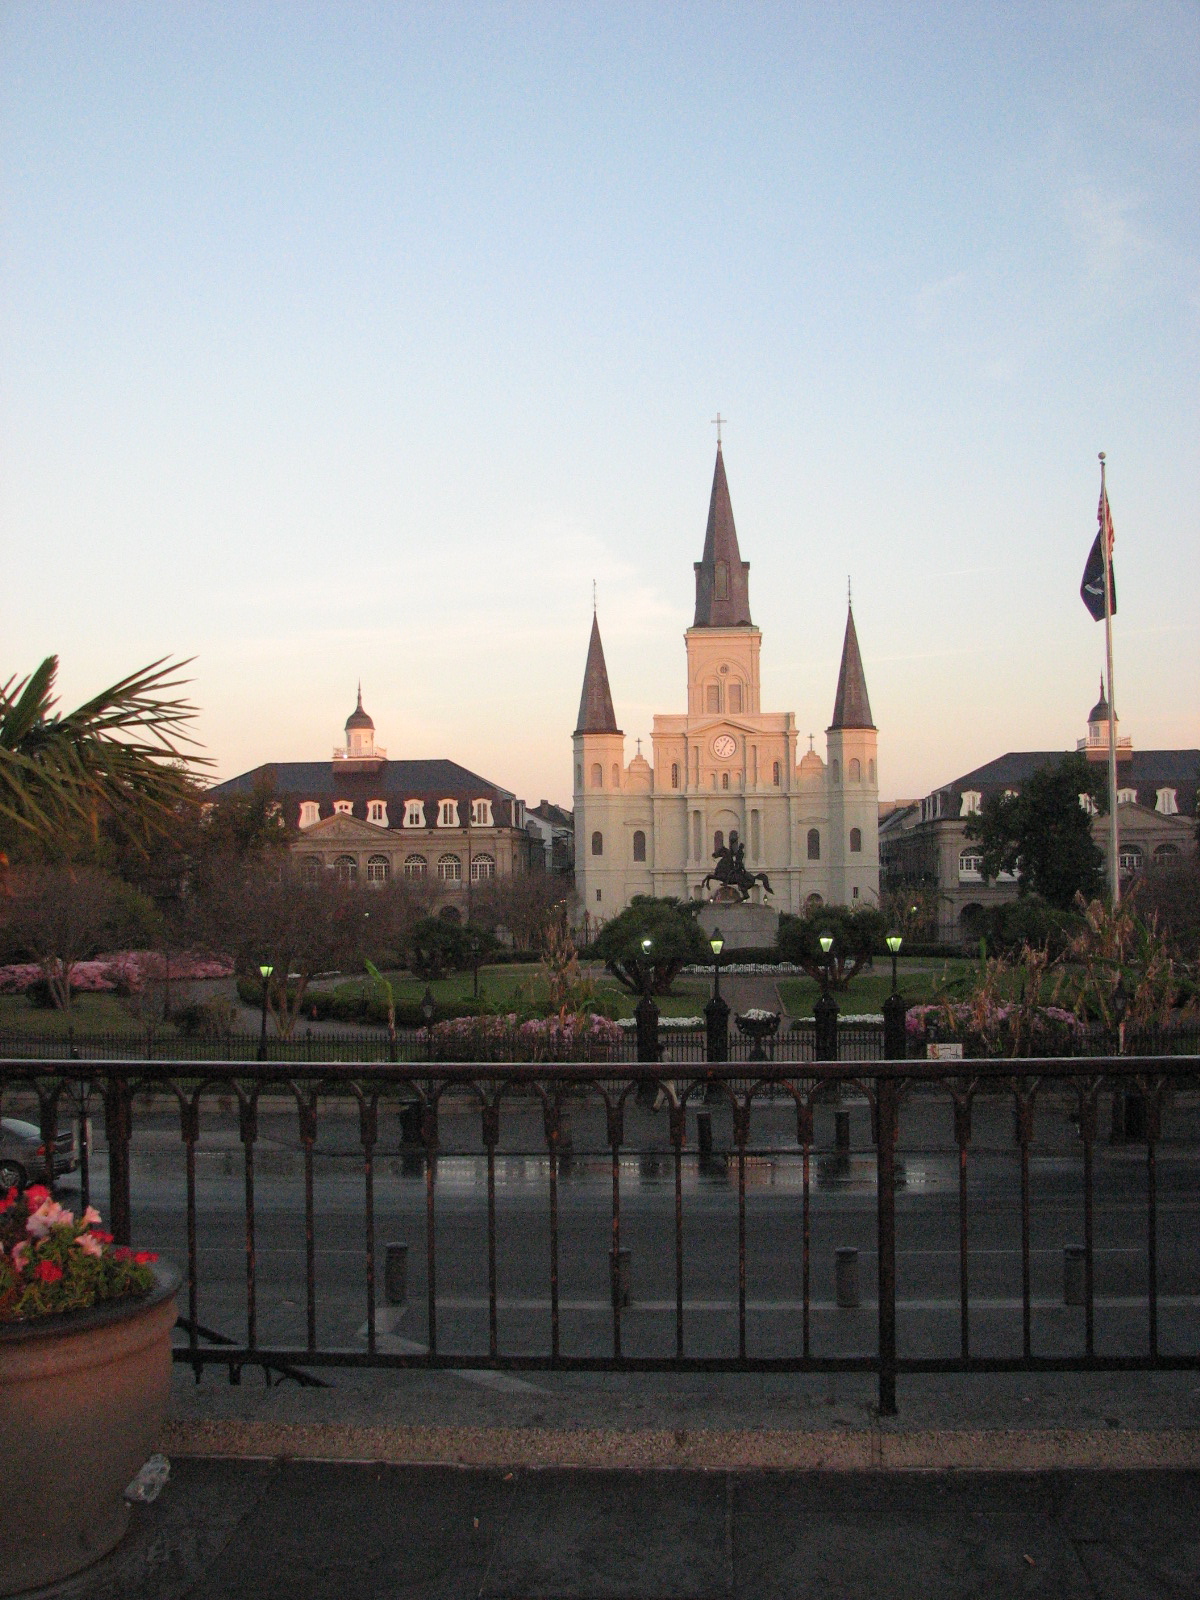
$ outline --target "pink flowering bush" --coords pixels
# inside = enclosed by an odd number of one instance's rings
[[[963,1040],[967,1054],[975,1056],[999,1055],[1010,1056],[1035,1054],[1040,1052],[1058,1053],[1057,1046],[1070,1043],[1083,1026],[1074,1013],[1056,1005],[1027,1006],[1019,1002],[989,1004],[944,1002],[910,1007],[906,1015],[906,1030],[909,1036],[921,1036],[934,1024],[941,1035]]]
[[[583,1061],[605,1059],[611,1046],[622,1040],[623,1032],[613,1021],[594,1013],[563,1012],[544,1019],[519,1020],[516,1013],[460,1018],[436,1024],[430,1032],[422,1029],[417,1036],[422,1046],[431,1047],[435,1059],[446,1061]]]
[[[162,982],[168,975],[167,963],[161,952],[145,950],[117,951],[109,956],[73,964],[70,976],[72,992],[112,992],[139,993],[150,982]],[[171,982],[229,978],[235,969],[231,959],[191,953],[170,956],[169,975]],[[23,993],[47,975],[38,963],[15,963],[0,967],[0,993]]]
[[[0,1323],[31,1319],[89,1307],[100,1301],[147,1293],[154,1283],[151,1267],[157,1255],[113,1245],[112,1235],[100,1229],[101,1215],[90,1205],[78,1220],[55,1199],[44,1185],[32,1185],[21,1194],[14,1186],[0,1202]]]

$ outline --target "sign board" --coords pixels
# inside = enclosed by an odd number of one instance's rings
[[[961,1042],[929,1042],[927,1046],[926,1060],[963,1060],[963,1047]]]

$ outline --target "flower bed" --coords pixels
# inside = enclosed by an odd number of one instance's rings
[[[508,1061],[521,1062],[586,1060],[604,1056],[610,1046],[623,1038],[619,1025],[597,1014],[560,1014],[544,1019],[519,1020],[516,1013],[453,1019],[419,1031],[417,1038],[440,1061]]]
[[[113,1245],[112,1235],[100,1229],[101,1215],[90,1205],[78,1220],[51,1196],[46,1187],[34,1184],[21,1193],[13,1187],[0,1202],[0,1323],[34,1319],[87,1308],[104,1301],[145,1294],[152,1288],[155,1254]]]
[[[72,992],[139,992],[150,982],[164,982],[168,976],[168,963],[159,951],[117,951],[109,956],[77,963],[71,973]],[[193,954],[180,954],[170,957],[169,976],[171,981],[221,979],[233,976],[233,962],[225,958]],[[0,966],[0,993],[23,993],[46,977],[43,969],[37,963],[16,963]]]
[[[1075,1043],[1087,1030],[1073,1012],[1054,1005],[1030,1007],[1014,1003],[975,1005],[968,1003],[912,1006],[906,1013],[906,1032],[911,1037],[924,1036],[933,1026],[941,1037],[962,1041],[965,1053],[970,1056],[1049,1054],[1070,1054]]]

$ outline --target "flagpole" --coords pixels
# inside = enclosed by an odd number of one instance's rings
[[[1106,646],[1109,712],[1108,724],[1109,738],[1108,770],[1109,774],[1109,861],[1112,905],[1116,907],[1120,900],[1120,878],[1118,828],[1115,693],[1113,677],[1112,600],[1110,531],[1111,523],[1106,490],[1106,455],[1100,451],[1102,524],[1101,533],[1104,573]]]

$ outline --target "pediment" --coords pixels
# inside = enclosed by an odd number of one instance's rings
[[[342,813],[324,819],[301,831],[301,840],[313,840],[325,843],[336,842],[369,844],[379,842],[382,835],[387,836],[389,829],[372,824]]]

